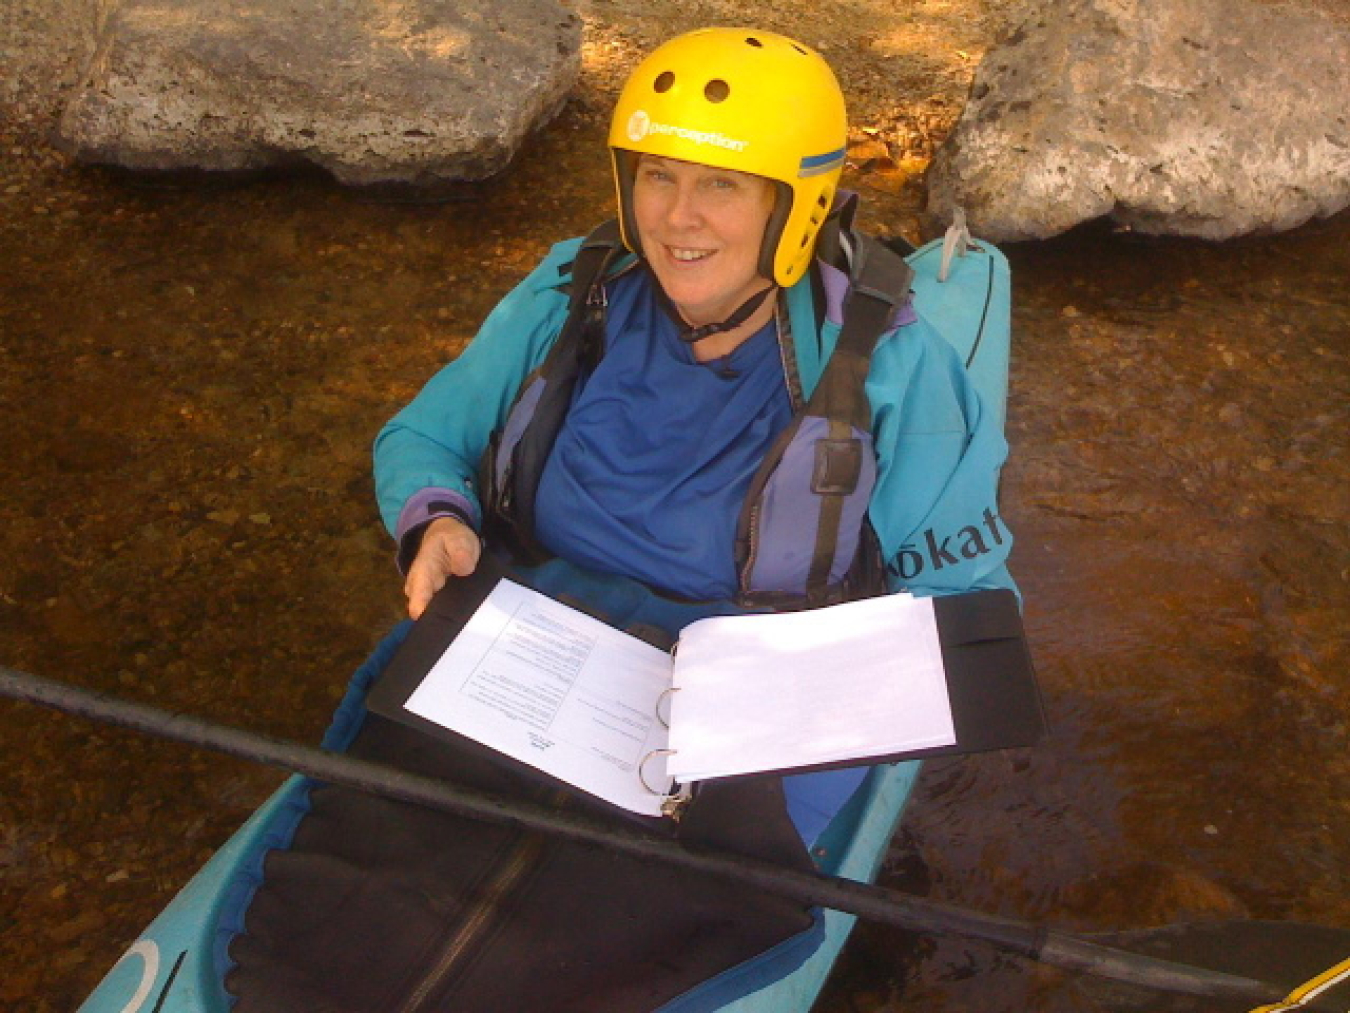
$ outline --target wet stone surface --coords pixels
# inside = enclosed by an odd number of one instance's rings
[[[1347,779],[1347,617],[1350,613],[1350,363],[1350,220],[1343,216],[1284,235],[1213,246],[1083,231],[1043,244],[1011,247],[1016,303],[1004,510],[1053,735],[1037,750],[929,763],[888,863],[885,881],[965,906],[1089,931],[1201,918],[1253,916],[1350,925],[1350,805],[1334,787]],[[0,663],[271,734],[316,743],[353,669],[402,614],[391,549],[374,513],[368,446],[381,423],[466,341],[489,308],[558,238],[583,232],[609,207],[602,120],[618,71],[652,40],[599,3],[585,5],[588,66],[577,99],[503,180],[425,204],[339,189],[320,179],[155,181],[71,166],[24,123],[0,130]],[[0,703],[0,1009],[41,1013],[72,1010],[172,895],[280,781],[281,773],[27,707]],[[922,193],[914,174],[953,117],[997,5],[960,4],[819,26],[857,103],[850,184],[864,191],[870,227],[918,236]],[[861,929],[818,1007],[825,1012],[1097,1010],[1093,995],[977,944]],[[738,12],[697,4],[661,20],[659,35]],[[791,5],[769,5],[758,20],[791,31]]]

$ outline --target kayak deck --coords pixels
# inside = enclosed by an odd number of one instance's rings
[[[201,869],[128,950],[80,1008],[80,1013],[228,1013],[230,1006],[217,956],[219,933],[233,931],[220,923],[232,887],[265,849],[276,845],[275,826],[312,786],[309,779],[297,776],[288,779]],[[861,788],[830,825],[817,845],[822,872],[870,882],[875,876],[920,769],[917,761],[874,768]],[[719,1009],[732,1013],[805,1013],[814,1002],[856,919],[850,915],[828,910],[825,914],[825,939],[819,949],[796,970]],[[729,970],[663,1007],[668,1013],[710,1008],[700,1002],[701,995],[725,989],[731,976],[758,975],[757,958]]]

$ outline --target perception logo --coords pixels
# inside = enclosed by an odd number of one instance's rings
[[[626,125],[627,138],[636,143],[651,135],[671,135],[698,145],[707,145],[737,152],[744,151],[748,146],[748,142],[727,137],[716,132],[690,130],[686,128],[655,122],[644,110],[637,110],[630,117]]]
[[[649,132],[651,124],[650,116],[644,111],[638,109],[630,117],[627,124],[627,135],[631,141],[638,142],[645,138]]]

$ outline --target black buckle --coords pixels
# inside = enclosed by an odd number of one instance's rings
[[[848,495],[856,490],[861,475],[863,455],[862,441],[856,438],[841,439],[817,439],[815,447],[815,461],[812,476],[812,492],[821,495]]]

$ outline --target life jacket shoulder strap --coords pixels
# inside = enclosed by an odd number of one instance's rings
[[[847,275],[849,279],[849,289],[843,309],[843,324],[837,346],[854,353],[869,355],[877,340],[888,330],[891,319],[910,297],[915,272],[891,241],[883,241],[855,229],[853,224],[858,202],[857,194],[848,194],[839,203],[824,223],[817,244],[818,258]]]
[[[851,213],[838,218],[830,219],[822,247],[833,256],[833,265],[848,274],[849,282],[842,309],[842,321],[835,347],[803,412],[808,415],[839,420],[862,432],[870,432],[871,411],[863,388],[873,352],[881,337],[893,328],[900,312],[910,298],[914,271],[901,255],[880,240],[850,229]]]
[[[570,293],[570,306],[574,308],[584,302],[589,289],[603,280],[602,276],[624,249],[617,219],[610,219],[597,226],[582,240],[572,261],[561,264],[558,269],[561,283]]]
[[[887,331],[895,314],[909,299],[915,272],[902,257],[881,241],[865,234],[855,233],[853,237],[855,241],[849,291],[845,305],[843,323],[838,346],[850,351],[870,351],[882,334]]]
[[[625,250],[616,220],[603,222],[583,240],[573,261],[560,267],[561,283],[569,293],[569,311],[558,336],[542,363],[518,395],[510,419],[523,412],[526,424],[505,427],[518,436],[513,443],[503,444],[500,436],[494,437],[480,469],[486,494],[488,534],[508,544],[521,560],[537,559],[543,553],[535,538],[535,501],[543,469],[568,411],[579,376],[596,365],[604,352],[606,303],[603,286],[610,270]],[[527,397],[531,400],[527,407],[521,401]]]
[[[827,222],[817,249],[824,261],[847,273],[849,280],[839,337],[809,400],[767,454],[752,482],[737,526],[737,558],[742,604],[791,608],[810,607],[884,591],[884,573],[877,544],[866,515],[876,477],[871,438],[871,406],[864,389],[874,349],[882,336],[894,327],[897,313],[909,298],[914,272],[899,253],[880,241],[851,229],[853,202],[848,199]],[[775,511],[791,515],[787,529],[815,531],[815,541],[808,561],[798,552],[774,545]],[[814,523],[803,523],[813,512]]]

